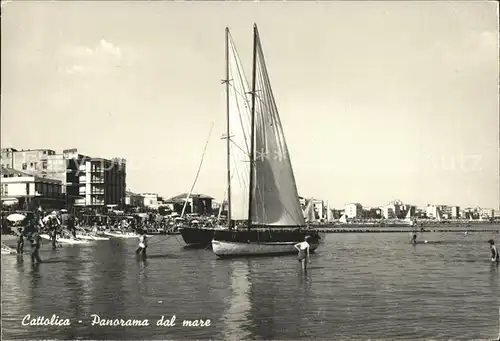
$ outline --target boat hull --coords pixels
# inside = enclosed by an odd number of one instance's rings
[[[215,231],[212,243],[212,248],[215,254],[219,257],[255,256],[272,255],[281,255],[298,253],[294,245],[303,241],[306,236],[310,236],[310,252],[314,252],[319,246],[321,238],[318,232],[303,230],[276,230],[272,231],[268,230],[243,230],[241,231]]]
[[[216,228],[211,228],[189,227],[188,226],[179,228],[179,231],[185,243],[189,245],[206,246],[210,246],[216,230]]]

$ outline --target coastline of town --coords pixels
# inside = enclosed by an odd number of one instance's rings
[[[13,148],[2,148],[1,155],[2,234],[8,233],[7,216],[14,213],[34,213],[38,218],[57,213],[62,224],[66,224],[66,215],[74,216],[75,225],[84,229],[97,227],[109,230],[145,230],[149,234],[178,234],[178,228],[184,225],[206,227],[225,224],[227,210],[225,201],[217,202],[209,194],[183,193],[166,199],[155,193],[133,193],[127,189],[126,159],[120,158],[108,159],[83,155],[76,149],[68,149],[58,153],[49,149],[18,150]],[[428,205],[422,208],[395,200],[386,205],[378,207],[366,207],[359,203],[348,203],[343,209],[331,208],[327,201],[314,198],[299,197],[308,229],[325,233],[343,233],[428,231],[451,232],[467,229],[471,231],[498,229],[500,225],[500,212],[490,208],[463,208],[447,205]]]

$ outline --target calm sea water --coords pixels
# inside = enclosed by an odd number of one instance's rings
[[[48,262],[32,267],[30,257],[2,256],[2,339],[305,339],[496,339],[499,333],[500,283],[500,269],[489,261],[489,250],[486,241],[493,237],[500,243],[500,233],[425,233],[419,236],[419,240],[442,241],[442,244],[409,245],[409,233],[395,234],[328,234],[324,244],[313,257],[307,274],[302,274],[295,256],[218,260],[209,250],[185,250],[180,236],[151,237],[147,261],[137,260],[134,254],[137,243],[136,239],[101,241],[91,246],[67,246],[52,252],[49,243],[42,246],[41,257]],[[90,326],[91,314],[97,314],[104,318],[149,319],[152,325],[148,327],[104,327]],[[48,316],[55,314],[71,320],[70,327],[44,327],[22,326],[21,321],[26,314]],[[210,327],[182,327],[183,319],[211,319]],[[157,327],[156,322],[162,315],[169,319],[176,314],[176,325],[172,327]]]

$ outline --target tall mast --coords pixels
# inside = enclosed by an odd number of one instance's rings
[[[256,85],[256,57],[257,51],[258,35],[257,26],[258,25],[254,24],[253,47],[253,57],[252,80],[252,92],[251,123],[251,138],[250,161],[250,171],[249,192],[248,215],[248,229],[251,230],[252,220],[253,193],[254,182],[255,152],[254,154],[255,144],[255,107]]]
[[[226,138],[227,154],[227,192],[228,214],[228,227],[231,228],[231,182],[230,159],[230,113],[229,80],[229,29],[230,28],[226,27],[225,32],[225,49],[226,71],[225,83],[226,87],[226,112],[227,134]]]

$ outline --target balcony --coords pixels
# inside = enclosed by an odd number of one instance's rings
[[[91,179],[91,183],[104,183],[104,178],[102,177],[92,177]]]

